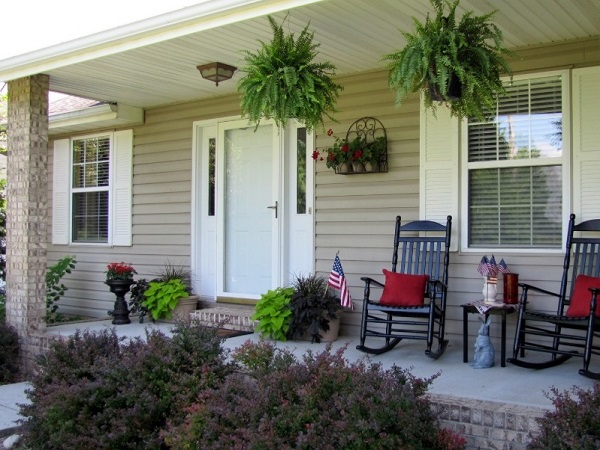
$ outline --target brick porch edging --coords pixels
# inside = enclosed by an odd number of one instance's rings
[[[464,436],[467,441],[467,449],[471,450],[480,449],[525,450],[533,435],[539,432],[539,426],[537,420],[543,416],[547,410],[539,407],[510,404],[462,398],[439,394],[427,394],[432,406],[432,410],[439,418],[442,425]]]

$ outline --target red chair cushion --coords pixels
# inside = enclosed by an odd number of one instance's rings
[[[600,288],[600,278],[583,275],[578,275],[576,279],[569,305],[566,314],[569,317],[588,317],[590,312],[590,305],[592,294],[589,290],[589,288]],[[598,305],[600,302],[600,295],[598,295],[595,313],[595,317],[600,317],[600,308]]]
[[[386,279],[382,295],[379,304],[386,306],[424,306],[425,289],[429,276],[427,275],[416,275],[396,273],[383,269],[383,273]]]

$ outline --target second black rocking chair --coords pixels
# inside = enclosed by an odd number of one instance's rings
[[[579,370],[580,374],[593,379],[600,380],[600,373],[590,371],[589,367],[592,355],[600,355],[600,307],[596,307],[600,300],[600,219],[588,220],[576,225],[572,213],[569,222],[560,291],[555,293],[521,282],[522,291],[519,314],[512,357],[508,361],[518,366],[535,369],[542,369],[558,365],[573,357],[582,357],[584,366]],[[530,305],[529,292],[541,294],[553,301],[553,307],[548,305],[546,311],[533,309]],[[540,352],[550,354],[545,360],[531,360],[529,353]]]
[[[426,341],[426,356],[436,359],[442,355],[448,342],[444,337],[451,227],[452,218],[448,215],[446,225],[426,220],[412,222],[402,225],[400,215],[396,219],[391,271],[383,270],[386,280],[384,284],[368,277],[360,278],[365,282],[360,337],[360,344],[356,349],[373,354],[380,354],[390,350],[404,339]],[[365,346],[366,338],[381,340],[383,345],[376,347]],[[371,297],[373,288],[383,290],[379,299]],[[437,348],[432,350],[433,342],[437,340]]]

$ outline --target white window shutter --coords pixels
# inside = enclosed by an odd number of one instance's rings
[[[573,86],[573,96],[572,100],[573,108],[573,209],[577,222],[585,220],[600,218],[600,128],[599,124],[600,110],[600,67],[592,67],[591,68],[575,69],[572,74]]]
[[[54,141],[53,170],[52,216],[52,244],[59,245],[65,245],[69,244],[69,218],[70,210],[69,206],[70,152],[70,139],[63,139]]]
[[[113,178],[111,185],[112,212],[111,216],[112,244],[115,246],[132,246],[132,184],[133,162],[133,130],[123,130],[114,133],[113,142],[113,154],[111,160]]]
[[[459,221],[459,163],[459,123],[457,118],[451,117],[449,108],[438,107],[436,111],[436,117],[422,106],[420,120],[420,218],[445,223],[448,215],[452,216],[452,226],[451,251],[458,251]]]

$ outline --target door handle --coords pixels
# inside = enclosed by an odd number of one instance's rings
[[[274,205],[270,206],[267,206],[268,209],[274,209],[275,211],[275,217],[277,220],[278,216],[278,201],[276,201]]]

